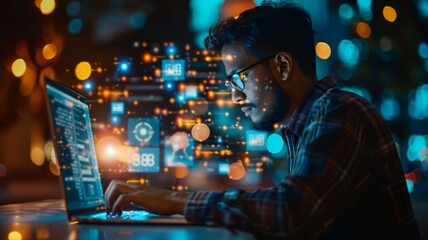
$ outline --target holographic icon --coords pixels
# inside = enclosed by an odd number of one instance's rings
[[[130,145],[151,146],[159,146],[159,120],[155,119],[136,119],[132,118],[128,120],[128,140]]]
[[[124,114],[125,112],[125,106],[124,102],[111,102],[111,113],[114,114]]]
[[[194,142],[192,138],[190,138],[186,132],[179,131],[175,133],[171,136],[165,138],[165,159],[165,166],[169,167],[180,166],[184,165],[188,167],[194,167],[194,157],[192,153],[192,150],[194,146]]]
[[[167,81],[170,80],[178,81],[186,79],[185,78],[185,61],[182,59],[175,59],[171,60],[169,59],[166,59],[162,60],[162,76],[163,80]]]
[[[262,151],[266,150],[266,146],[267,132],[254,130],[247,130],[246,133],[246,142],[247,142],[246,146],[246,150],[249,151]]]
[[[128,172],[159,172],[160,168],[159,159],[159,149],[157,148],[139,148],[138,152],[133,153],[131,157],[131,159],[128,165]]]

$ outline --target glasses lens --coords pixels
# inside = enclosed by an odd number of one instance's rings
[[[233,74],[232,76],[231,83],[232,81],[234,85],[238,90],[242,91],[243,90],[245,86],[244,87],[244,83],[240,77],[239,74]]]

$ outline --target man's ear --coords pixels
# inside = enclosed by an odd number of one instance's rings
[[[286,52],[279,52],[275,57],[275,61],[278,65],[277,69],[282,81],[287,81],[291,72],[293,66],[292,65],[292,59],[291,55]]]

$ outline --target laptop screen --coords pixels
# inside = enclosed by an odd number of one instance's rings
[[[95,207],[104,205],[104,200],[102,187],[96,158],[94,141],[92,131],[88,105],[85,98],[57,82],[45,79],[51,123],[53,125],[54,143],[59,164],[68,211],[73,211]]]

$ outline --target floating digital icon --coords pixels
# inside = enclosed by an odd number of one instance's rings
[[[159,149],[157,148],[139,148],[138,152],[134,152],[131,156],[131,159],[128,164],[128,167],[127,171],[130,172],[159,172],[160,170],[159,157]]]
[[[246,150],[249,151],[262,151],[266,150],[266,146],[267,132],[255,130],[247,130],[246,133]]]
[[[141,119],[137,118],[129,118],[128,121],[128,140],[130,145],[151,146],[159,146],[159,120],[152,118]]]
[[[171,59],[173,60],[168,59],[164,59],[163,61],[162,59],[162,76],[163,80],[167,81],[169,80],[180,81],[185,79],[185,61],[182,59]]]
[[[124,114],[125,112],[125,106],[124,102],[111,102],[111,114]]]
[[[230,164],[228,163],[218,163],[218,174],[221,175],[225,175],[229,174]]]
[[[193,155],[194,141],[190,136],[189,138],[188,133],[181,131],[175,133],[169,137],[165,137],[165,146],[164,150],[165,166],[169,167],[180,166],[184,165],[188,167],[194,167],[194,157]]]
[[[196,99],[198,96],[198,87],[196,86],[185,86],[184,92],[185,97],[187,100],[192,99]]]

